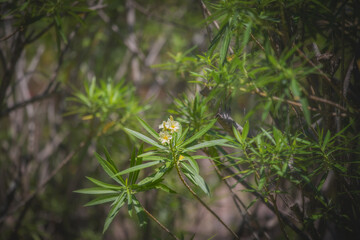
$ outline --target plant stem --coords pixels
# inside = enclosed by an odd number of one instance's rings
[[[179,167],[179,161],[176,161],[176,162],[175,166],[179,177],[182,182],[185,186],[190,192],[205,208],[221,223],[236,239],[240,239],[234,231],[230,229],[228,225],[224,223],[216,213],[200,198],[192,189],[186,182],[184,178],[182,176]]]
[[[155,217],[149,212],[145,209],[143,205],[140,203],[141,206],[147,215],[153,220],[165,231],[172,237],[177,240],[179,240],[179,238],[178,238],[167,228]]]

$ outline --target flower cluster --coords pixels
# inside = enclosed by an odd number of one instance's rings
[[[164,121],[159,125],[159,129],[164,129],[160,132],[159,137],[159,139],[162,144],[165,145],[166,143],[169,144],[171,139],[172,139],[172,134],[176,132],[180,129],[180,123],[174,120],[172,116],[170,116],[168,120],[166,122]]]

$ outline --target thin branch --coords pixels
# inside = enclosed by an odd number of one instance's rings
[[[344,96],[342,92],[334,85],[329,77],[317,66],[298,48],[296,48],[296,50],[300,55],[302,57],[313,67],[317,70],[320,74],[329,84],[338,94],[348,105],[350,105],[346,98]],[[358,113],[360,112],[358,109],[354,108],[353,109],[354,111]]]
[[[25,27],[21,26],[14,31],[8,35],[3,37],[3,38],[0,39],[0,42],[5,41],[15,35],[17,32],[22,31],[25,29],[23,28]]]
[[[215,160],[209,159],[210,162],[214,168],[216,172],[222,181],[224,182],[231,194],[234,202],[241,215],[243,219],[242,226],[244,222],[247,226],[248,226],[254,237],[254,239],[259,239],[259,238],[253,228],[247,220],[247,216],[251,216],[251,215],[243,202],[239,197],[237,194],[235,194],[227,180],[225,179],[220,170],[216,165],[214,161]],[[246,213],[245,215],[239,205],[239,202],[244,209]],[[209,157],[209,155],[205,150],[205,152]]]
[[[148,212],[144,206],[140,203],[140,204],[142,208],[149,217],[154,221],[164,230],[173,238],[177,240],[179,240],[176,235],[175,235],[167,228],[156,218],[149,212]]]
[[[32,98],[22,102],[14,104],[14,105],[8,108],[7,108],[0,112],[0,118],[1,118],[8,115],[11,112],[20,108],[24,107],[28,105],[36,102],[39,101],[49,98],[55,95],[58,92],[52,91],[54,92],[46,93],[45,92],[39,95],[32,97]]]
[[[20,208],[26,204],[33,199],[36,195],[38,193],[42,190],[57,173],[72,159],[74,155],[78,153],[85,145],[85,141],[82,141],[76,149],[70,152],[60,163],[51,173],[44,181],[44,182],[39,185],[34,191],[26,196],[23,201],[22,201],[14,207],[6,214],[0,218],[0,223],[4,221],[8,215],[12,215],[13,214]]]
[[[252,187],[251,188],[250,184],[245,181],[243,177],[236,173],[231,169],[229,167],[225,167],[224,170],[233,178],[240,183],[247,189],[249,190],[253,190],[251,193],[256,197],[261,200],[263,204],[265,204],[272,212],[276,212],[274,207],[270,202],[265,200],[265,198]],[[290,220],[285,214],[280,211],[279,212],[279,216],[283,221],[288,226],[303,239],[311,240],[310,239],[310,238],[294,224],[290,221]]]
[[[28,38],[30,38],[25,40],[25,44],[29,44],[37,40],[38,39],[50,29],[55,23],[54,21],[51,23],[42,30],[37,34],[33,37],[31,39],[29,35]]]
[[[175,164],[176,169],[179,177],[181,181],[183,184],[196,199],[212,214],[230,233],[237,239],[240,239],[237,235],[228,225],[224,223],[218,215],[202,200],[192,189],[186,182],[182,175],[181,176],[181,172],[179,168],[179,163],[178,160]]]

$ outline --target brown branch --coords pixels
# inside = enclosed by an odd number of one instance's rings
[[[49,182],[71,159],[76,154],[85,146],[85,141],[82,141],[77,148],[68,154],[43,182],[31,193],[30,193],[25,197],[23,201],[22,201],[14,207],[6,214],[0,218],[0,223],[4,221],[8,215],[12,215],[13,214],[20,208],[26,204],[34,198],[38,192],[40,192]]]
[[[177,240],[179,240],[176,235],[175,235],[167,228],[156,218],[149,212],[146,209],[143,205],[139,202],[142,208],[149,217],[154,221],[164,230],[173,238]]]
[[[267,206],[271,211],[275,213],[275,207],[270,202],[265,200],[265,198],[252,187],[251,188],[250,184],[245,181],[243,177],[236,173],[231,169],[229,167],[225,167],[224,169],[230,176],[243,185],[246,189],[250,190],[254,190],[251,193],[256,197],[261,200],[261,202]],[[287,226],[288,226],[303,239],[311,240],[309,238],[309,237],[294,224],[293,224],[287,216],[279,210],[278,215],[279,213],[279,216]]]
[[[269,95],[265,92],[260,91],[257,87],[253,93],[255,93],[260,96],[264,97],[269,98],[276,101],[281,101],[291,105],[299,107],[303,107],[301,103],[299,102],[294,101],[286,99],[281,98],[276,96],[267,96]],[[316,101],[322,102],[333,106],[336,107],[345,112],[348,112],[347,109],[338,104],[333,102],[329,100],[314,96],[315,95],[309,95],[308,97],[313,100]],[[338,113],[335,112],[330,114],[334,116],[339,116],[339,115],[344,117],[348,115],[345,113]],[[308,106],[307,109],[311,111],[317,112],[321,112],[319,109]]]
[[[240,239],[237,235],[228,225],[224,223],[220,217],[201,199],[192,189],[186,182],[181,173],[179,166],[179,162],[177,161],[175,164],[176,169],[179,177],[184,186],[188,189],[188,190],[201,204],[227,229],[236,239]]]
[[[25,29],[23,28],[25,27],[21,26],[14,31],[8,35],[3,37],[3,38],[0,39],[0,43],[2,41],[5,41],[15,35],[17,32],[22,31]]]

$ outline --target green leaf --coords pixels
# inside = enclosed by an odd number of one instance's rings
[[[111,184],[106,183],[90,177],[85,177],[89,180],[95,184],[99,186],[107,189],[120,190],[124,188],[123,186],[119,186]]]
[[[156,160],[161,161],[168,159],[167,158],[160,156],[149,156],[147,157],[143,157],[143,161],[152,161]]]
[[[191,143],[202,136],[214,125],[217,120],[218,119],[213,119],[208,125],[203,128],[198,132],[181,144],[180,147],[184,147],[189,144]]]
[[[197,161],[191,156],[189,155],[184,159],[188,160],[193,169],[198,173],[199,173],[199,167]]]
[[[246,30],[245,30],[242,43],[241,48],[244,49],[244,48],[247,44],[248,43],[251,32],[252,25],[252,21],[248,22],[250,23],[245,24],[246,26]]]
[[[193,146],[189,147],[184,150],[184,152],[189,151],[191,151],[202,148],[209,147],[217,145],[221,145],[220,146],[224,144],[224,143],[228,141],[227,139],[216,139],[218,140],[213,140],[200,143]]]
[[[135,136],[135,137],[140,139],[149,144],[159,148],[162,149],[167,149],[163,146],[162,146],[155,141],[144,135],[140,133],[127,128],[124,128],[125,131],[129,134]]]
[[[134,167],[136,164],[136,151],[134,147],[132,154],[131,155],[130,164],[130,168]],[[134,172],[130,172],[128,177],[129,181],[129,183],[131,186],[133,182],[133,178]]]
[[[128,209],[128,213],[130,217],[132,217],[133,203],[133,198],[132,194],[131,194],[129,189],[127,189],[126,194],[127,192],[127,197],[128,203],[127,201]]]
[[[311,122],[311,116],[310,112],[308,108],[308,102],[306,98],[301,98],[300,101],[302,105],[302,109],[304,113],[304,116],[306,121],[310,126]]]
[[[328,130],[324,139],[323,143],[321,147],[323,151],[324,151],[330,139],[331,134],[329,130]]]
[[[225,31],[222,43],[220,50],[220,64],[223,65],[226,59],[226,57],[229,47],[232,36],[232,32],[229,25],[227,25]]]
[[[95,156],[100,164],[104,170],[110,177],[123,186],[125,186],[124,180],[123,179],[119,177],[119,178],[114,177],[113,175],[118,172],[116,168],[113,164],[112,161],[107,161],[101,157],[98,153],[95,153]],[[107,150],[105,153],[107,157],[109,160]]]
[[[140,171],[135,171],[137,172],[134,172],[133,180],[132,184],[133,184],[137,181],[139,174]],[[140,165],[142,163],[143,159],[144,158],[138,157],[136,159],[136,165]],[[141,155],[143,151],[143,144],[142,144],[138,152],[138,154],[140,154]]]
[[[134,197],[133,198],[133,202],[135,211],[139,221],[139,224],[141,227],[147,224],[147,216],[143,208],[138,200]]]
[[[153,166],[158,164],[162,162],[160,161],[153,161],[155,162],[150,162],[142,164],[132,167],[129,168],[114,175],[114,177],[117,176],[122,175],[133,172],[139,170]]]
[[[238,130],[233,126],[232,125],[233,132],[235,137],[239,143],[243,144],[243,139]]]
[[[145,158],[143,157],[150,156],[158,153],[156,152],[145,152],[147,153],[143,153],[137,156],[138,157]]]
[[[117,193],[117,191],[113,190],[100,187],[95,187],[93,188],[87,188],[73,191],[76,193],[87,194],[112,194]]]
[[[103,196],[96,198],[93,200],[85,204],[84,206],[89,207],[87,206],[92,206],[101,204],[114,201],[118,198],[118,194],[114,194],[110,195]]]
[[[176,192],[164,184],[159,183],[154,187],[157,189],[164,191],[168,193],[176,193]]]
[[[159,138],[159,134],[149,125],[143,120],[141,118],[137,117],[137,119],[147,132],[152,135],[155,139],[158,139]]]
[[[262,128],[261,129],[262,131],[269,140],[275,145],[276,145],[276,143],[272,136],[268,133],[270,132],[268,132]]]
[[[184,140],[188,131],[189,131],[189,127],[187,127],[184,132],[183,130],[181,134],[180,134],[178,139],[177,142],[178,145],[182,145],[181,144]]]
[[[219,43],[223,33],[228,27],[228,23],[222,27],[215,36],[212,40],[208,50],[211,56],[218,43]]]
[[[247,120],[243,128],[242,137],[243,140],[246,140],[247,137],[249,132],[249,123]]]
[[[103,229],[103,233],[107,230],[110,224],[113,220],[116,215],[119,211],[120,209],[124,204],[126,195],[124,191],[122,194],[118,196],[118,197],[115,201],[112,208],[111,209],[105,221],[104,227]]]
[[[155,182],[160,179],[169,171],[173,168],[173,164],[169,162],[166,163],[156,170],[156,172],[145,178],[139,182],[138,181],[138,185],[144,185],[149,183],[150,182]]]
[[[197,186],[204,192],[209,196],[210,196],[210,192],[208,187],[206,183],[202,177],[198,174],[194,168],[184,162],[181,162],[182,170],[182,171],[187,178],[195,185]]]

